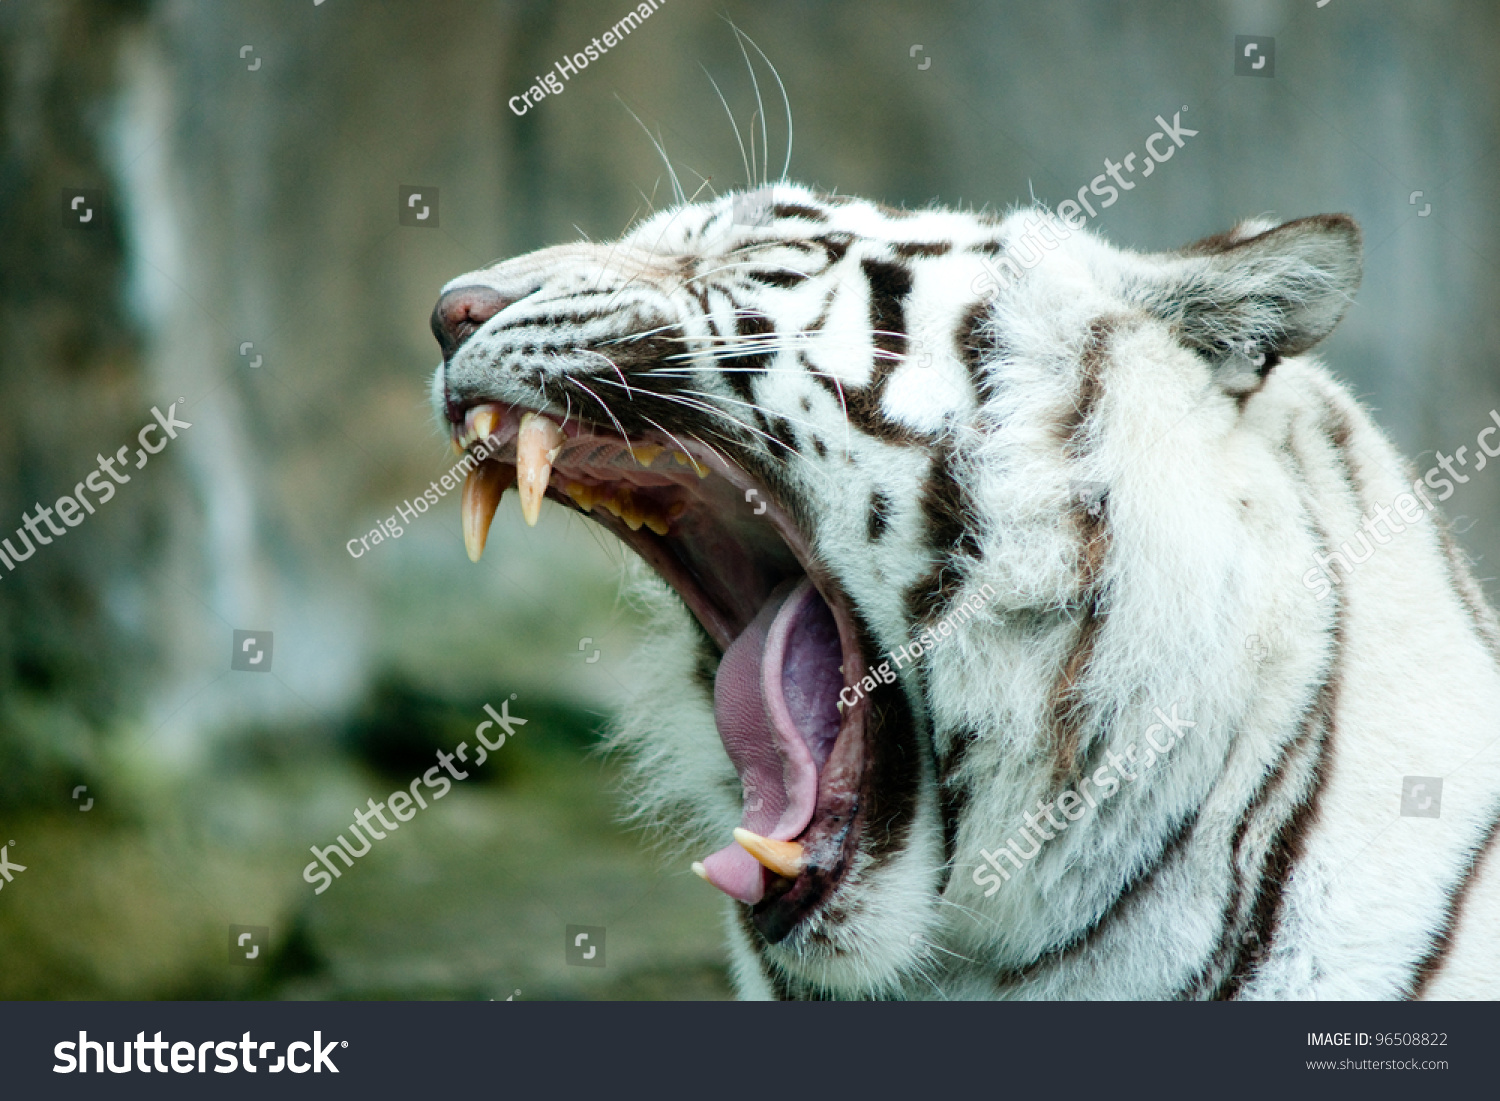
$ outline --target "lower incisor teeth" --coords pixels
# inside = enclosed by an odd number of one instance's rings
[[[733,833],[734,839],[762,865],[777,874],[793,880],[807,867],[801,843],[793,841],[780,841],[769,839],[742,828],[736,828]]]

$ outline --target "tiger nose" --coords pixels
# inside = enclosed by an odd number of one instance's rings
[[[487,287],[481,286],[470,286],[451,289],[440,296],[431,317],[431,328],[441,348],[445,363],[453,355],[468,337],[492,317],[514,301]]]

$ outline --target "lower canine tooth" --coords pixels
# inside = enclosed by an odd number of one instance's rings
[[[517,467],[519,492],[523,516],[529,526],[535,526],[539,517],[541,502],[548,485],[552,466],[566,438],[561,429],[547,417],[529,412],[521,417],[517,439]]]
[[[792,841],[779,841],[766,838],[742,828],[736,828],[733,833],[734,839],[762,865],[772,871],[787,878],[796,878],[806,867],[802,844]]]
[[[463,487],[461,515],[465,547],[471,561],[478,562],[481,558],[493,516],[505,489],[514,483],[514,469],[508,465],[488,461],[480,463],[469,471]]]

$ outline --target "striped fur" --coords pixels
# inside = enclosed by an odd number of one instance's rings
[[[457,278],[449,286],[486,285],[522,300],[464,344],[435,382],[439,402],[501,400],[567,410],[631,432],[655,429],[718,448],[774,490],[855,609],[871,664],[985,591],[945,647],[904,668],[871,720],[876,802],[852,870],[825,904],[785,940],[767,944],[737,902],[725,912],[737,986],[746,997],[1076,998],[1383,998],[1500,997],[1499,755],[1496,620],[1437,519],[1406,528],[1319,601],[1301,580],[1322,554],[1350,539],[1364,514],[1411,488],[1411,473],[1369,417],[1307,352],[1337,324],[1359,282],[1358,231],[1342,216],[1246,226],[1170,255],[1124,252],[1037,209],[998,218],[936,209],[908,213],[777,184],[769,218],[736,226],[734,196],[657,214],[616,243],[564,245]],[[640,697],[614,738],[634,767],[637,812],[687,855],[717,849],[740,819],[739,786],[714,730],[712,646],[670,591],[642,570],[638,588],[653,619],[633,680]],[[987,861],[1066,788],[1077,790],[1133,745],[1138,776],[1058,830],[1025,861]],[[1400,816],[1403,776],[1443,776],[1441,818]],[[1158,755],[1157,711],[1197,724]]]

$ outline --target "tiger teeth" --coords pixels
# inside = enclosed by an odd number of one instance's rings
[[[795,879],[806,867],[802,844],[792,841],[780,841],[769,839],[742,828],[735,828],[733,832],[734,839],[753,857],[766,868],[786,878]]]
[[[669,533],[671,522],[683,513],[686,507],[684,502],[673,502],[665,513],[658,511],[655,503],[645,498],[637,497],[628,486],[622,485],[610,489],[604,486],[570,481],[564,484],[564,492],[586,512],[599,507],[623,522],[633,531],[644,527],[662,537]]]
[[[463,533],[466,551],[471,561],[477,563],[481,557],[495,512],[504,492],[514,482],[514,471],[511,467],[493,462],[482,462],[469,471],[463,486],[461,512]]]
[[[698,463],[693,457],[682,452],[674,451],[671,452],[673,460],[680,465],[691,467],[700,479],[706,478],[709,472],[707,468]]]
[[[643,467],[649,467],[665,449],[661,444],[634,444],[631,449],[636,462]]]
[[[485,440],[494,433],[500,422],[500,414],[493,406],[481,406],[474,410],[472,420],[473,433],[475,441]]]
[[[517,466],[519,493],[523,515],[529,526],[535,526],[539,518],[541,503],[549,482],[552,465],[560,452],[566,437],[558,425],[543,415],[527,412],[521,417],[517,439]]]
[[[454,440],[455,451],[465,450],[477,442],[487,438],[499,427],[502,415],[499,407],[489,404],[472,407],[468,410],[461,425],[457,428]]]
[[[585,512],[591,512],[598,500],[592,487],[585,483],[570,481],[564,485],[564,490]]]

